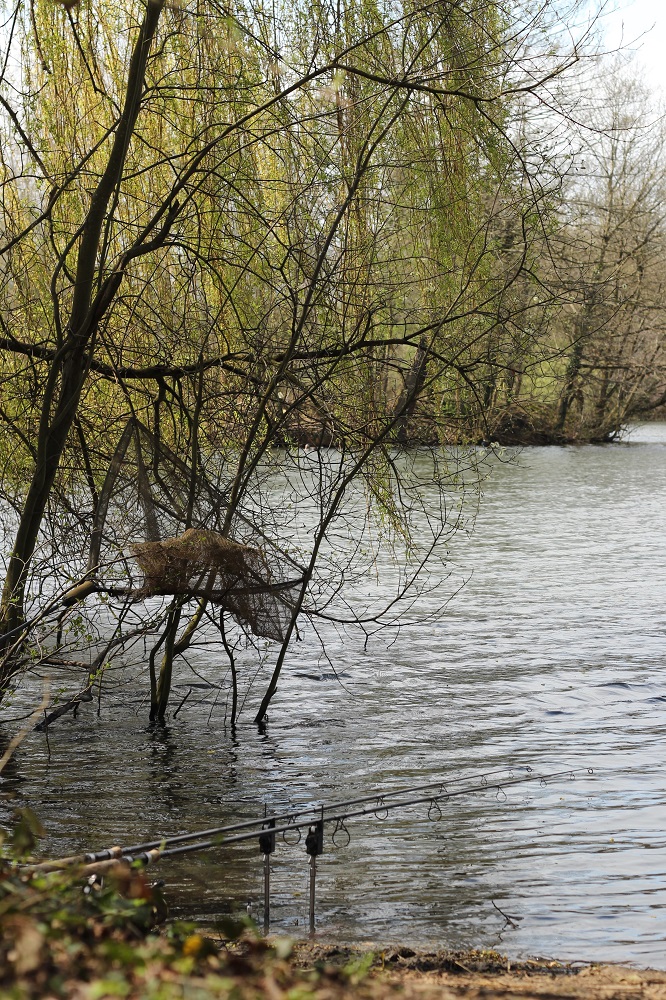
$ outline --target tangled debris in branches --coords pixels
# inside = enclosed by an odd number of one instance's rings
[[[255,635],[282,641],[291,616],[290,592],[298,581],[276,581],[264,554],[260,549],[233,541],[214,531],[190,528],[179,537],[160,541],[136,543],[130,548],[144,575],[142,596],[169,595],[203,598],[222,606],[250,628]]]

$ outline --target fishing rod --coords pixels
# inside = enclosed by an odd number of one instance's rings
[[[312,817],[314,811],[328,813],[332,810],[362,804],[366,802],[378,802],[429,789],[444,788],[448,785],[457,785],[464,781],[487,781],[507,772],[511,775],[518,770],[525,770],[528,776],[535,773],[530,765],[518,765],[513,767],[504,767],[477,774],[443,780],[442,778],[425,783],[398,788],[365,796],[318,805],[313,804],[209,829],[160,838],[133,845],[112,847],[39,863],[32,867],[44,872],[59,870],[78,865],[88,865],[137,855],[159,849],[162,854],[168,845],[184,844],[205,838],[222,837],[227,834],[288,821],[293,830],[310,824],[311,818],[296,826],[291,821],[304,816]]]
[[[343,824],[346,820],[374,814],[382,821],[387,817],[378,815],[394,809],[427,803],[435,804],[467,794],[480,793],[494,789],[496,793],[514,785],[537,780],[544,784],[551,780],[584,772],[592,775],[592,768],[570,768],[541,775],[528,768],[528,774],[496,781],[487,779],[510,768],[483,773],[477,785],[449,791],[445,782],[438,781],[325,805],[306,807],[239,823],[150,842],[131,848],[114,847],[100,851],[31,865],[30,870],[46,871],[48,866],[68,867],[83,864],[92,869],[98,863],[123,861],[127,864],[150,864],[159,859],[227,845],[255,840],[267,832],[272,836],[301,830],[314,824],[335,822]],[[385,801],[400,795],[421,791],[431,788],[438,789],[436,793],[414,798]],[[368,803],[374,803],[365,809],[331,813],[331,809]],[[475,780],[476,775],[449,780],[448,785]],[[234,831],[260,827],[240,833]],[[234,836],[223,836],[230,831]],[[283,826],[276,825],[286,820]]]

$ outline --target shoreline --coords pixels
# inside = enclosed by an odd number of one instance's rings
[[[311,995],[324,1000],[345,1000],[353,997],[376,1000],[393,994],[403,1000],[451,1000],[502,997],[542,1000],[586,998],[593,1000],[633,1000],[638,996],[651,1000],[666,1000],[666,970],[636,968],[618,964],[574,961],[570,962],[541,958],[513,960],[494,950],[426,950],[371,944],[341,945],[299,941],[294,943],[289,965],[293,971],[318,970],[334,982],[342,969],[348,980],[332,992],[322,987]]]
[[[494,950],[425,950],[373,943],[340,944],[278,938],[260,940],[245,939],[222,948],[235,971],[222,992],[203,993],[203,1000],[253,1000],[265,997],[269,1000],[441,1000],[488,1000],[514,997],[518,1000],[659,1000],[666,1000],[666,970],[636,968],[612,963],[568,962],[541,958],[512,960]]]

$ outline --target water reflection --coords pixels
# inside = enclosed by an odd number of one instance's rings
[[[52,727],[49,754],[43,734],[28,737],[6,776],[19,798],[35,807],[49,830],[48,849],[56,853],[145,839],[245,819],[288,804],[355,797],[375,787],[528,764],[545,771],[576,764],[593,765],[597,774],[550,785],[517,786],[501,802],[493,792],[449,800],[436,823],[428,819],[427,808],[349,823],[351,842],[338,850],[328,835],[318,882],[318,918],[322,933],[355,938],[460,946],[498,945],[510,953],[662,963],[666,893],[663,878],[666,814],[663,792],[666,691],[662,677],[666,594],[666,425],[652,426],[620,446],[525,450],[516,463],[499,464],[488,483],[475,535],[456,537],[450,547],[450,593],[467,580],[440,618],[417,630],[405,631],[389,646],[378,636],[365,644],[325,631],[326,659],[312,634],[295,646],[264,732],[252,726],[252,692],[235,734],[225,725],[224,696],[197,688],[166,728],[146,728],[141,677],[108,690],[99,720],[90,706]],[[206,917],[252,901],[259,912],[262,861],[256,844],[164,864],[160,872],[179,911]],[[276,931],[298,932],[307,918],[307,857],[303,846],[280,843],[274,857],[272,914]],[[208,683],[220,684],[220,665],[203,649],[195,667]],[[393,586],[392,568],[387,562],[367,588]],[[442,604],[442,594],[423,595],[419,611]],[[247,677],[260,668],[248,662]]]

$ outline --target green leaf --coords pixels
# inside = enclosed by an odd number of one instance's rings
[[[349,962],[343,969],[344,975],[350,980],[352,984],[357,984],[363,980],[368,974],[375,959],[375,952],[369,951]]]

